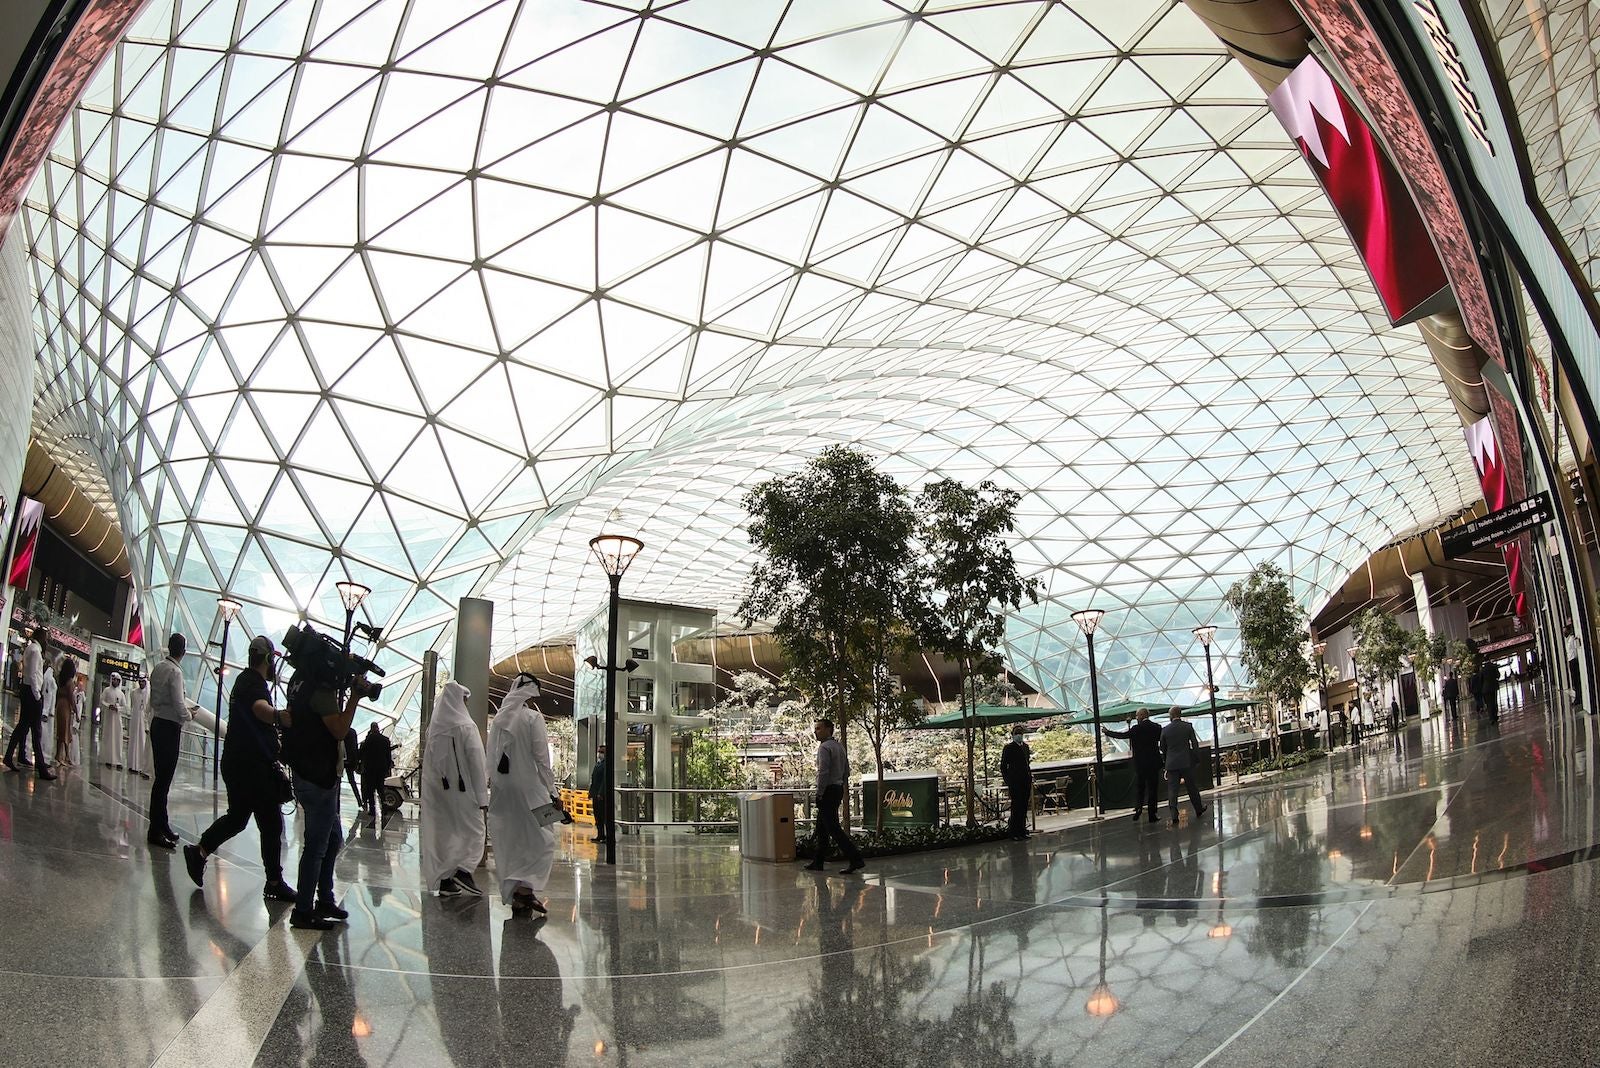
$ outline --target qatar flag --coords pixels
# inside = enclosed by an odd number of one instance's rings
[[[1369,126],[1315,57],[1308,56],[1268,98],[1269,105],[1297,144],[1340,217],[1363,260],[1393,324],[1398,325],[1439,309],[1448,284],[1445,271],[1413,200],[1400,175],[1379,146]]]
[[[1485,504],[1490,512],[1498,511],[1512,504],[1504,459],[1496,438],[1491,415],[1463,428],[1464,434],[1478,474]],[[1521,547],[1516,541],[1501,546],[1508,573],[1508,584],[1514,599],[1514,612],[1519,617],[1525,614],[1526,602],[1522,586],[1521,565]]]
[[[13,536],[13,554],[8,580],[9,586],[26,589],[36,551],[42,519],[42,506],[39,501],[24,497],[19,505],[16,525]]]
[[[143,639],[143,626],[139,602],[138,590],[135,588],[131,590],[128,632],[125,640],[129,644],[142,647]]]

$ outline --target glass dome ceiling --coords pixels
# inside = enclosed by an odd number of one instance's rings
[[[739,499],[749,486],[835,442],[859,442],[912,487],[934,475],[993,479],[1024,491],[1018,557],[1049,593],[1010,624],[1012,662],[1059,699],[1078,703],[1086,663],[1069,611],[1091,604],[1109,611],[1098,642],[1104,700],[1195,687],[1191,626],[1222,617],[1219,593],[1257,561],[1279,561],[1310,604],[1372,549],[1477,497],[1456,414],[1414,329],[1390,330],[1350,242],[1257,88],[1180,1],[1128,0],[1103,4],[736,0],[643,4],[498,0],[153,0],[91,87],[42,171],[25,208],[41,364],[37,435],[91,453],[132,550],[149,618],[197,636],[213,631],[219,590],[244,601],[246,629],[276,631],[297,617],[343,622],[333,583],[349,575],[375,589],[362,612],[386,630],[394,701],[412,702],[422,652],[447,647],[456,598],[475,592],[497,601],[496,655],[572,630],[605,592],[584,545],[613,512],[648,545],[625,582],[629,595],[731,608],[750,562]]]

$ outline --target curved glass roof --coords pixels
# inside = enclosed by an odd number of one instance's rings
[[[1309,604],[1380,544],[1477,496],[1458,419],[1414,330],[1390,330],[1349,241],[1256,87],[1179,1],[1121,0],[1075,12],[1061,3],[694,0],[653,5],[532,0],[154,0],[64,128],[27,204],[43,394],[35,412],[41,441],[75,441],[97,460],[155,617],[198,636],[213,630],[218,590],[244,601],[247,628],[275,631],[298,616],[343,622],[333,583],[348,575],[375,588],[363,613],[387,630],[392,680],[447,643],[456,598],[472,592],[495,598],[497,654],[573,629],[605,591],[584,544],[613,515],[648,544],[625,582],[629,595],[731,608],[749,564],[739,500],[749,486],[834,442],[860,442],[913,487],[932,475],[993,479],[1024,491],[1018,557],[1049,594],[1011,622],[1015,666],[1076,705],[1085,666],[1070,609],[1107,608],[1099,649],[1104,699],[1194,687],[1193,625],[1220,616],[1219,593],[1257,561],[1280,561]]]

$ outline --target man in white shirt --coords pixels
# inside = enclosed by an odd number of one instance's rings
[[[146,843],[169,850],[174,850],[179,839],[168,821],[168,793],[176,771],[182,727],[191,717],[184,690],[184,681],[179,663],[186,651],[186,638],[180,633],[173,633],[168,640],[168,657],[152,669],[150,677],[150,698],[147,706],[154,773],[149,810],[150,816]]]
[[[833,840],[850,863],[841,874],[852,874],[865,866],[861,854],[841,825],[839,815],[849,775],[848,757],[842,743],[834,737],[834,725],[828,718],[815,721],[814,736],[819,743],[817,765],[817,817],[814,841],[815,857],[806,868],[815,871],[822,870],[829,840]]]
[[[22,763],[27,764],[26,738],[31,737],[37,778],[50,781],[57,778],[50,770],[42,749],[42,724],[43,660],[42,639],[36,626],[24,645],[20,670],[22,687],[20,716],[7,746],[3,764],[13,771],[19,771],[16,760],[19,755]]]

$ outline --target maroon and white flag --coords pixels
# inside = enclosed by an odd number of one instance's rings
[[[9,586],[26,589],[37,546],[42,517],[42,506],[39,501],[25,497],[20,502],[14,534],[14,547],[8,581]]]
[[[1403,323],[1437,308],[1431,307],[1449,282],[1426,227],[1401,176],[1379,146],[1368,124],[1315,57],[1308,56],[1268,98],[1269,105],[1298,146],[1338,213],[1363,260],[1393,324]]]
[[[1495,432],[1491,415],[1485,417],[1463,429],[1480,481],[1480,485],[1485,503],[1489,512],[1498,511],[1512,504],[1507,468]],[[1516,541],[1501,546],[1508,573],[1508,582],[1513,599],[1514,614],[1520,617],[1525,613],[1526,603],[1521,574],[1521,546]]]

